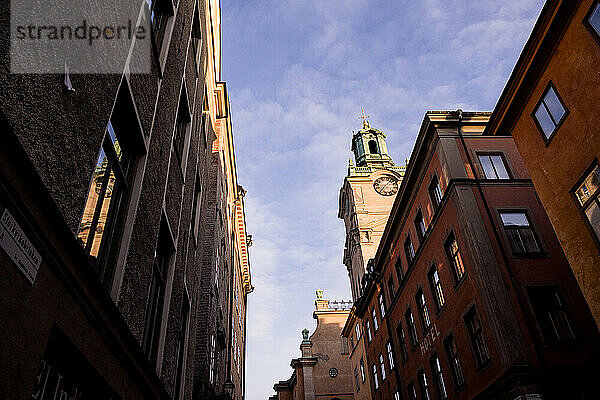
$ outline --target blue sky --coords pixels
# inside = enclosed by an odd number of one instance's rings
[[[222,0],[223,64],[222,78],[228,82],[234,130],[239,180],[248,192],[246,203],[248,232],[255,238],[251,251],[251,265],[255,292],[250,295],[248,315],[247,400],[267,400],[276,381],[288,379],[291,373],[290,359],[298,356],[302,328],[314,331],[315,322],[312,317],[316,289],[324,289],[326,298],[350,299],[349,282],[342,261],[344,230],[342,221],[337,218],[338,193],[347,170],[352,130],[361,128],[359,117],[361,106],[366,108],[373,126],[386,132],[390,154],[398,164],[409,156],[424,113],[428,110],[454,110],[491,111],[494,106],[543,5],[543,0],[468,0]]]

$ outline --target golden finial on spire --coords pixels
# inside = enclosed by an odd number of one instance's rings
[[[361,107],[361,116],[360,116],[357,118],[363,119],[363,129],[365,129],[370,128],[370,124],[368,120],[369,117],[370,119],[370,116],[366,115],[365,114],[364,108]]]

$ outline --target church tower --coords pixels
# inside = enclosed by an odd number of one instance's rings
[[[363,127],[357,132],[353,133],[351,150],[354,154],[355,161],[349,160],[348,171],[339,195],[339,208],[338,217],[344,220],[346,232],[346,237],[343,261],[348,271],[353,300],[357,299],[360,295],[361,279],[365,272],[368,260],[374,256],[386,225],[396,195],[407,166],[396,166],[387,151],[386,136],[383,132],[371,127],[369,121],[362,111]]]

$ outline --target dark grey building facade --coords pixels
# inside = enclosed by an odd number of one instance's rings
[[[213,0],[139,1],[140,19],[150,18],[152,47],[150,73],[134,73],[135,43],[119,74],[11,74],[10,45],[10,4],[0,4],[0,232],[0,399],[204,399],[208,396],[243,399],[243,379],[232,377],[233,350],[238,338],[228,327],[231,314],[243,307],[244,333],[246,296],[251,290],[248,264],[240,263],[240,247],[247,251],[245,225],[241,234],[235,231],[235,214],[219,222],[234,193],[219,189],[236,171],[223,165],[224,160],[235,166],[235,159],[222,156],[228,146],[214,146],[222,126],[231,126],[226,95],[220,83],[220,4]],[[225,252],[243,274],[217,261]],[[218,288],[222,316],[214,316],[215,284]],[[236,279],[243,283],[243,296],[236,296]],[[217,333],[219,319],[225,328]]]

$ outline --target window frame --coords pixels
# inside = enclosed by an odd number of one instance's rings
[[[461,249],[456,236],[453,229],[448,235],[444,243],[444,247],[455,281],[455,288],[459,286],[465,279],[467,272],[465,265],[464,258]],[[457,266],[454,261],[457,253],[462,267],[462,272],[460,277],[457,270]],[[455,241],[457,252],[451,252],[450,245]]]
[[[422,399],[425,400],[432,400],[431,395],[429,391],[429,386],[424,368],[421,368],[417,373],[417,381],[418,381]]]
[[[386,380],[387,376],[385,369],[385,365],[384,358],[382,353],[379,353],[379,360],[382,378],[382,382],[384,382]]]
[[[538,328],[539,333],[546,347],[565,347],[576,343],[578,336],[573,322],[574,320],[570,308],[566,302],[565,297],[558,286],[554,285],[538,285],[534,286],[528,286],[525,291],[530,305],[533,316]],[[547,308],[544,310],[537,309],[535,302],[533,300],[532,291],[548,290],[553,292],[551,294],[556,296],[561,304],[558,310],[562,311],[565,320],[572,336],[569,338],[561,339],[555,329],[556,339],[549,338],[547,334],[547,326],[541,322],[541,316],[538,311],[548,312],[557,310]],[[555,315],[550,314],[551,322],[552,322],[551,326],[556,327]]]
[[[443,344],[450,367],[453,383],[456,391],[460,390],[460,389],[466,385],[466,378],[464,372],[456,338],[451,331],[444,339]]]
[[[361,357],[360,361],[359,362],[359,366],[361,374],[361,377],[363,384],[366,380],[366,376],[364,364],[364,358]]]
[[[591,6],[589,10],[587,12],[582,22],[586,28],[590,33],[598,45],[600,45],[600,32],[596,30],[593,26],[589,21],[589,20],[596,8],[598,8],[600,13],[600,1],[594,1]]]
[[[152,364],[156,365],[159,360],[159,356],[161,344],[161,336],[162,326],[167,322],[165,318],[165,303],[167,300],[166,293],[168,289],[168,277],[174,261],[176,250],[170,228],[168,225],[166,213],[162,213],[157,243],[155,249],[155,255],[152,262],[152,278],[150,286],[144,319],[144,327],[141,346],[144,352]],[[157,295],[153,295],[155,292],[155,281],[161,290]],[[158,250],[166,252],[161,255]],[[157,257],[160,264],[157,264]]]
[[[531,116],[546,146],[548,146],[558,131],[569,114],[569,111],[564,101],[560,95],[551,79],[546,86],[540,97],[538,101],[531,112]],[[552,89],[559,101],[564,111],[563,115],[558,122],[554,120],[554,116],[550,112],[549,108],[545,104],[544,100],[546,97],[550,89]],[[537,116],[535,115],[537,111],[542,104],[545,108],[552,121],[555,125],[553,131],[547,136],[538,120]]]
[[[583,218],[585,224],[588,229],[597,248],[600,252],[600,232],[596,232],[586,213],[585,214],[586,209],[590,207],[592,203],[596,202],[596,203],[600,209],[600,188],[593,192],[587,200],[582,205],[577,195],[577,191],[586,179],[593,173],[596,168],[600,168],[600,163],[596,157],[588,166],[583,173],[582,173],[577,181],[570,191],[572,197],[578,210]]]
[[[466,327],[473,356],[474,357],[477,369],[480,370],[488,366],[492,360],[491,354],[486,335],[480,315],[474,304],[468,309],[463,318]],[[479,328],[476,332],[473,323],[476,317],[479,327]]]
[[[386,313],[385,304],[384,300],[383,293],[379,293],[378,298],[379,307],[382,320],[382,323],[385,317]]]
[[[416,329],[416,324],[414,320],[414,314],[409,306],[405,312],[405,319],[409,335],[409,339],[411,346],[412,352],[418,347],[419,343],[418,333]]]
[[[170,42],[169,28],[172,23],[171,19],[176,14],[172,0],[151,0],[151,5],[145,0],[144,2],[146,18],[150,28],[153,54],[158,67],[159,76],[162,80],[164,69],[164,62],[166,62],[166,52],[168,48],[168,42],[165,47],[165,42],[168,38]],[[156,30],[152,16],[153,11],[157,11],[161,16],[161,20],[159,23],[159,29]]]
[[[432,264],[428,273],[428,279],[430,287],[438,315],[444,308],[446,304],[446,297],[443,290],[443,287],[439,273],[439,271],[435,263]],[[434,280],[434,276],[437,276],[437,282]]]
[[[377,332],[379,328],[379,324],[377,318],[376,308],[374,306],[371,310],[371,316],[372,316],[374,332]]]
[[[400,346],[402,362],[403,366],[404,365],[408,362],[409,356],[408,350],[406,346],[406,336],[401,322],[400,320],[396,329],[396,332]]]
[[[410,235],[410,233],[408,233],[404,242],[403,246],[408,265],[411,266],[414,261],[416,257],[416,253],[415,251],[414,244]],[[409,254],[409,250],[410,248],[410,252]]]
[[[523,208],[503,208],[497,210],[498,220],[503,233],[504,239],[507,245],[507,250],[510,250],[512,257],[519,258],[524,258],[541,257],[547,255],[542,245],[541,239],[538,234],[538,230],[531,215],[531,210]],[[527,220],[528,224],[528,228],[530,230],[538,248],[538,252],[516,251],[513,249],[509,235],[507,232],[507,227],[504,223],[502,217],[503,214],[523,214]],[[518,230],[516,231],[526,230],[527,228],[523,227],[519,227],[513,228],[509,227],[510,230]],[[519,237],[523,243],[520,233]]]
[[[438,396],[438,398],[444,400],[448,399],[448,391],[446,383],[443,375],[443,371],[440,358],[438,354],[435,352],[431,355],[429,360],[434,382]]]
[[[439,180],[437,174],[433,174],[432,178],[428,187],[428,191],[430,200],[435,214],[440,207],[443,199],[443,194]],[[439,193],[439,199],[437,198]]]
[[[395,358],[393,348],[390,340],[389,339],[386,343],[386,348],[388,359],[388,360],[390,367],[390,371],[394,369],[395,365]]]
[[[427,228],[422,210],[423,209],[419,208],[415,216],[414,223],[415,228],[417,233],[417,237],[420,245],[423,242],[425,237],[427,233]]]
[[[373,381],[375,390],[378,390],[380,386],[378,376],[377,368],[377,364],[375,362],[372,366]]]
[[[419,313],[420,318],[424,332],[426,332],[430,329],[432,325],[431,316],[428,309],[426,300],[425,293],[421,287],[418,287],[417,291],[415,295],[415,299]]]
[[[493,151],[485,151],[481,152],[476,152],[477,160],[483,176],[485,180],[501,181],[505,181],[513,179],[513,176],[509,167],[505,153],[500,151],[495,152]],[[506,172],[507,178],[501,178],[498,173],[498,170],[491,157],[495,156],[499,157]],[[485,169],[481,160],[481,157],[489,157],[490,163],[494,171],[495,177],[491,177],[487,176]]]

